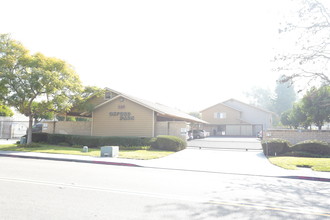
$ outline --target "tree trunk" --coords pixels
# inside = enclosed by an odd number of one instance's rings
[[[31,114],[29,117],[29,123],[27,135],[27,144],[30,144],[32,141],[32,132],[33,118]]]

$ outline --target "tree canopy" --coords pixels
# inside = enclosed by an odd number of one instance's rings
[[[13,111],[7,106],[5,105],[0,105],[0,116],[10,117],[14,115]]]
[[[64,61],[56,58],[47,57],[40,53],[32,54],[19,42],[12,39],[8,34],[0,34],[0,100],[3,100],[6,105],[12,106],[30,119],[28,134],[28,144],[31,140],[31,136],[32,119],[37,115],[45,114],[47,112],[64,112],[69,110],[76,99],[77,95],[81,92],[82,88],[79,77],[75,72],[71,66]]]
[[[329,67],[330,56],[329,52],[330,46],[330,13],[328,8],[318,0],[302,0],[299,8],[295,16],[290,15],[290,17],[279,30],[280,35],[289,51],[283,51],[275,57],[276,64],[278,65],[276,69],[284,73],[279,82],[285,82],[296,83],[297,81],[301,81],[303,85],[302,89],[307,89],[311,86],[330,85],[330,71]],[[286,42],[290,39],[295,39],[294,42]]]
[[[275,112],[279,115],[283,112],[293,107],[293,104],[296,100],[296,93],[293,86],[291,84],[291,86],[287,83],[277,83],[275,90],[275,97],[273,100],[273,105],[272,107],[274,112]]]
[[[281,83],[277,82],[277,84],[274,90],[275,91],[268,90],[270,89],[265,89],[258,87],[253,87],[250,92],[247,92],[246,95],[250,100],[251,104],[264,108],[268,110],[276,113],[279,115],[289,109],[291,109],[296,99],[296,93],[293,86],[287,83]]]
[[[321,130],[321,128],[324,124],[324,122],[330,122],[330,86],[324,86],[318,89],[314,87],[307,92],[307,93],[302,100],[305,110],[310,117],[313,123]]]
[[[294,104],[293,108],[281,114],[281,121],[283,125],[293,126],[291,127],[297,128],[301,126],[306,128],[313,124],[317,126],[320,131],[325,122],[330,122],[330,86],[324,86],[318,89],[314,87],[307,91],[303,99],[298,102]]]

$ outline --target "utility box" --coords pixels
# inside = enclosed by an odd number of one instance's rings
[[[104,146],[102,147],[101,148],[101,157],[118,157],[119,151],[119,147],[117,146]]]
[[[83,152],[86,153],[88,152],[88,146],[83,146]]]
[[[21,137],[20,140],[20,144],[26,144],[27,142],[26,137]]]

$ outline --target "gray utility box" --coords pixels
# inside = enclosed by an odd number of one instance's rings
[[[118,157],[119,151],[119,147],[117,146],[104,146],[102,147],[101,148],[101,157]]]

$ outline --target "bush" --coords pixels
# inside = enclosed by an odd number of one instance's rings
[[[66,142],[66,135],[60,134],[48,134],[47,143],[51,144],[55,144],[56,145],[63,142]]]
[[[187,143],[183,140],[177,137],[173,136],[161,135],[156,138],[151,140],[152,148],[158,149],[160,150],[175,151],[179,151],[184,149],[187,147]]]
[[[68,143],[70,145],[76,145],[87,146],[91,148],[93,148],[103,146],[123,146],[129,148],[129,147],[144,146],[150,146],[150,142],[151,138],[129,137],[131,136],[124,137],[120,137],[112,136],[114,137],[92,136],[74,135],[56,134],[49,134],[48,137],[48,143],[53,144]]]
[[[32,133],[32,141],[38,143],[42,143],[40,142],[46,143],[48,139],[48,134],[46,133]]]
[[[36,133],[32,133],[32,142],[37,143],[47,143],[48,139],[48,133],[43,133],[40,132]],[[21,136],[24,137],[27,139],[27,135],[23,135],[25,136]],[[18,144],[21,142],[19,141],[18,141],[19,143]]]
[[[291,147],[290,147],[289,151],[292,152],[301,152],[318,155],[330,155],[330,148],[328,143],[320,141],[314,140],[307,140],[309,141],[304,141],[297,144]]]
[[[271,139],[273,140],[262,141],[262,145],[263,151],[266,156],[277,156],[285,153],[289,151],[289,148],[291,144],[287,141],[282,139]]]

